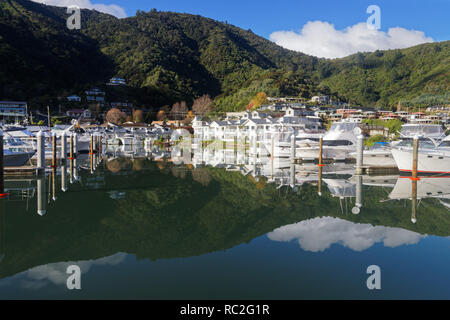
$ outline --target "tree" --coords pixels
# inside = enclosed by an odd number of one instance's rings
[[[174,104],[170,113],[171,116],[173,120],[184,120],[188,112],[188,108],[186,102],[184,101],[180,102],[178,102]]]
[[[207,113],[212,111],[214,107],[213,101],[209,95],[204,95],[194,100],[193,106],[192,108],[193,112],[197,115],[203,115]]]
[[[189,111],[186,117],[183,122],[184,122],[185,125],[189,125],[193,120],[195,116],[194,112],[192,111],[193,110]]]
[[[109,122],[115,124],[120,124],[124,122],[126,118],[126,114],[118,109],[116,108],[111,108],[106,115],[106,119],[108,123]]]
[[[163,121],[167,119],[167,116],[164,110],[160,110],[157,114],[157,121]]]
[[[255,108],[257,108],[262,105],[267,103],[268,101],[268,97],[266,93],[264,92],[258,92],[256,95],[249,104],[248,107],[249,110]]]
[[[135,110],[133,113],[133,121],[136,123],[143,123],[144,121],[144,114],[142,110]]]

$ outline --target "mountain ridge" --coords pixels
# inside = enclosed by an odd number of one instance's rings
[[[66,29],[67,9],[43,5],[26,0],[7,0],[0,5],[0,98],[31,100],[31,107],[47,103],[56,97],[82,91],[90,86],[104,84],[108,78],[117,75],[127,79],[130,85],[129,98],[137,104],[155,108],[183,99],[189,101],[203,94],[213,95],[218,111],[243,110],[257,92],[263,91],[272,96],[294,96],[309,98],[315,94],[329,94],[336,99],[369,106],[389,107],[400,100],[413,100],[424,95],[427,102],[428,95],[448,103],[450,68],[449,51],[450,41],[427,44],[405,49],[360,53],[344,58],[330,60],[322,59],[282,48],[269,40],[232,25],[196,15],[152,10],[148,12],[137,11],[136,16],[121,19],[92,10],[82,9],[82,29],[78,31]]]

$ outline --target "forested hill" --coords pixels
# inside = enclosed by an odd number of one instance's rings
[[[68,30],[66,26],[67,13],[65,9],[42,5],[26,0],[1,0],[0,5],[0,99],[18,99],[38,102],[54,97],[80,92],[89,86],[103,84],[111,77],[117,75],[126,79],[131,86],[137,104],[156,107],[183,99],[189,101],[207,92],[214,97],[219,110],[236,110],[244,108],[257,92],[263,91],[272,96],[299,96],[307,98],[318,93],[330,94],[359,103],[370,105],[388,105],[403,99],[413,99],[422,94],[443,95],[449,88],[449,42],[425,45],[409,49],[358,55],[338,60],[325,60],[284,49],[266,39],[231,25],[195,15],[165,12],[137,12],[135,17],[120,19],[94,11],[82,10],[82,27],[80,31]]]

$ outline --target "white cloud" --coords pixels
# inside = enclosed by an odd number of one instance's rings
[[[334,244],[340,244],[353,250],[360,252],[368,249],[376,243],[383,242],[384,246],[394,248],[399,246],[416,244],[425,236],[403,229],[377,226],[376,227],[366,224],[356,224],[345,220],[329,217],[318,218],[283,227],[276,230],[268,235],[271,240],[283,242],[289,242],[295,239],[304,250],[314,252],[322,252],[328,249]]]
[[[63,262],[50,264],[36,267],[20,274],[21,280],[21,287],[25,289],[35,290],[40,289],[51,283],[58,285],[65,285],[68,277],[66,271],[68,266],[75,265],[79,266],[83,274],[86,274],[92,266],[102,266],[106,265],[113,266],[117,265],[123,262],[127,255],[123,253],[119,253],[112,256],[103,258],[96,260],[73,262]]]
[[[123,18],[128,17],[124,9],[118,5],[94,4],[89,0],[32,0],[32,1],[48,5],[63,7],[77,6],[81,8],[88,9],[94,9],[101,12],[113,15],[119,18]]]
[[[334,26],[328,22],[316,21],[305,23],[301,32],[289,31],[278,31],[271,34],[270,39],[279,45],[286,48],[323,58],[337,58],[344,57],[359,52],[370,52],[378,50],[399,49],[409,47],[428,42],[433,42],[433,39],[425,36],[424,32],[406,29],[398,27],[389,29],[388,33],[368,27],[366,23],[359,23],[342,30],[336,30]]]

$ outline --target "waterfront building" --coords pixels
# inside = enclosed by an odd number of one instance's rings
[[[26,102],[8,101],[0,101],[0,117],[1,117],[3,121],[13,121],[17,122],[21,119],[25,118],[27,115],[28,107]]]

